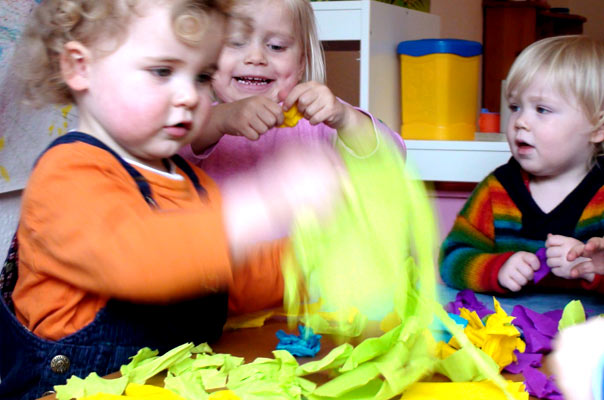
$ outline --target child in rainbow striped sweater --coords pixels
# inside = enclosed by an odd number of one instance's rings
[[[604,293],[604,278],[593,269],[580,269],[592,263],[590,258],[579,257],[582,243],[593,237],[604,237],[604,157],[597,157],[603,153],[604,129],[604,44],[582,36],[564,36],[541,40],[526,48],[515,61],[507,78],[506,94],[511,112],[506,133],[512,156],[508,163],[496,169],[478,185],[458,215],[453,227],[441,246],[440,269],[442,278],[448,285],[483,292],[498,292],[517,291],[536,284],[531,281],[541,265],[536,251],[544,247],[550,274],[538,282],[538,286],[592,290]],[[568,257],[573,246],[579,251]]]

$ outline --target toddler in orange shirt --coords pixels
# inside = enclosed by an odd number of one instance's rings
[[[18,48],[16,61],[30,99],[41,104],[76,104],[79,117],[78,129],[56,139],[37,161],[23,195],[19,226],[0,281],[0,399],[38,398],[71,375],[84,376],[95,370],[100,376],[116,370],[145,345],[163,351],[183,343],[211,341],[219,337],[228,311],[244,311],[277,305],[281,300],[283,285],[279,259],[284,242],[274,241],[289,224],[300,207],[327,214],[338,197],[340,173],[330,149],[320,144],[302,160],[292,147],[219,188],[206,174],[175,154],[202,132],[210,110],[210,85],[222,46],[230,5],[228,0],[45,0],[36,7]]]

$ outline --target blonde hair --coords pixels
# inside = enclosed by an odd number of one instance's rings
[[[16,48],[13,64],[16,73],[23,81],[25,98],[34,105],[55,104],[68,104],[74,102],[73,95],[62,78],[59,61],[65,44],[70,41],[78,41],[88,47],[108,38],[115,39],[119,42],[125,38],[129,19],[135,14],[139,15],[144,9],[140,6],[143,0],[44,0],[33,12],[31,17]],[[227,16],[230,8],[231,0],[164,0],[169,4],[174,3],[172,11],[172,24],[175,35],[183,42],[192,45],[199,43],[206,25],[206,20],[211,17],[210,13],[214,12]]]
[[[305,62],[305,72],[303,77],[303,81],[315,81],[321,83],[325,83],[325,62],[323,49],[319,39],[315,21],[314,11],[309,0],[282,0],[290,10],[292,12],[294,24],[294,32],[297,33],[301,41]]]
[[[604,125],[604,43],[579,35],[569,35],[543,39],[532,44],[522,51],[513,64],[506,79],[505,95],[509,98],[513,93],[523,92],[531,83],[537,73],[544,73],[548,82],[562,94],[571,94],[575,96],[586,116],[596,130]]]

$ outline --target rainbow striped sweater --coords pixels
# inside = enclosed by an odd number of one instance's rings
[[[513,158],[508,163],[498,168],[477,186],[458,215],[452,229],[442,244],[440,254],[440,271],[443,281],[449,285],[461,289],[468,288],[478,292],[508,292],[498,284],[497,275],[503,264],[514,252],[521,251],[535,252],[544,245],[548,233],[564,235],[583,241],[595,236],[604,237],[604,159],[600,160],[579,185],[553,210],[546,214],[535,203],[527,187],[527,175]],[[568,280],[549,274],[538,286],[592,290],[604,293],[604,277],[598,274],[592,283],[581,279]]]

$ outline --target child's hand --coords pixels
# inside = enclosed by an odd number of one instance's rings
[[[313,143],[305,143],[304,149],[293,147],[283,149],[274,157],[264,159],[258,168],[230,179],[223,185],[224,214],[226,229],[234,259],[242,256],[249,247],[257,243],[282,237],[288,233],[294,218],[302,212],[309,211],[321,218],[328,218],[341,196],[341,186],[345,176],[345,172],[334,151],[327,143],[316,142],[311,150]],[[304,151],[304,157],[299,156]]]
[[[270,129],[283,123],[284,118],[281,106],[277,103],[263,96],[254,96],[230,103],[225,103],[214,106],[212,112],[211,118],[222,134],[226,134],[242,136],[252,140],[257,140],[259,137]]]
[[[523,251],[520,251],[513,254],[504,264],[501,268],[498,274],[498,281],[501,286],[515,292],[520,290],[524,286],[531,280],[533,280],[534,272],[538,270],[540,266],[539,260],[535,254]]]
[[[551,370],[556,377],[556,383],[560,388],[566,400],[577,400],[592,399],[593,380],[597,379],[602,382],[602,376],[595,376],[598,371],[598,366],[604,355],[604,317],[595,317],[581,324],[571,326],[558,333],[553,342],[553,351],[548,358],[548,364]],[[598,388],[602,390],[601,382]]]
[[[545,243],[546,247],[547,263],[554,275],[567,279],[571,279],[579,277],[593,280],[593,276],[590,277],[589,274],[573,276],[572,277],[571,272],[575,267],[590,261],[588,258],[582,257],[576,257],[571,260],[568,257],[569,253],[571,249],[582,245],[582,242],[574,238],[560,235],[555,235],[549,234]]]
[[[339,138],[358,155],[363,155],[371,153],[377,145],[377,140],[371,119],[365,114],[338,100],[328,87],[316,82],[311,81],[299,84],[292,89],[283,102],[283,107],[286,111],[296,104],[299,111],[313,125],[324,123],[328,126],[337,130]]]
[[[327,86],[313,81],[309,81],[296,85],[287,96],[283,102],[283,109],[288,110],[296,103],[299,111],[312,125],[316,125],[320,123],[324,123],[332,128],[337,130],[345,126],[350,118],[350,112],[355,110],[339,101]]]
[[[321,218],[327,217],[332,211],[336,201],[340,198],[342,179],[345,173],[344,169],[332,147],[325,143],[317,142],[305,143],[304,148],[299,148],[295,145],[282,149],[277,156],[264,162],[259,171],[260,184],[266,201],[272,206],[271,213],[276,220],[289,227],[293,217],[306,210],[313,212]],[[304,157],[299,156],[304,151]]]
[[[586,244],[580,243],[572,247],[569,251],[567,257],[568,261],[574,261],[582,257],[590,258],[590,260],[579,263],[571,269],[571,277],[575,278],[583,276],[588,276],[594,273],[599,274],[604,274],[604,238],[595,237],[589,239]]]

